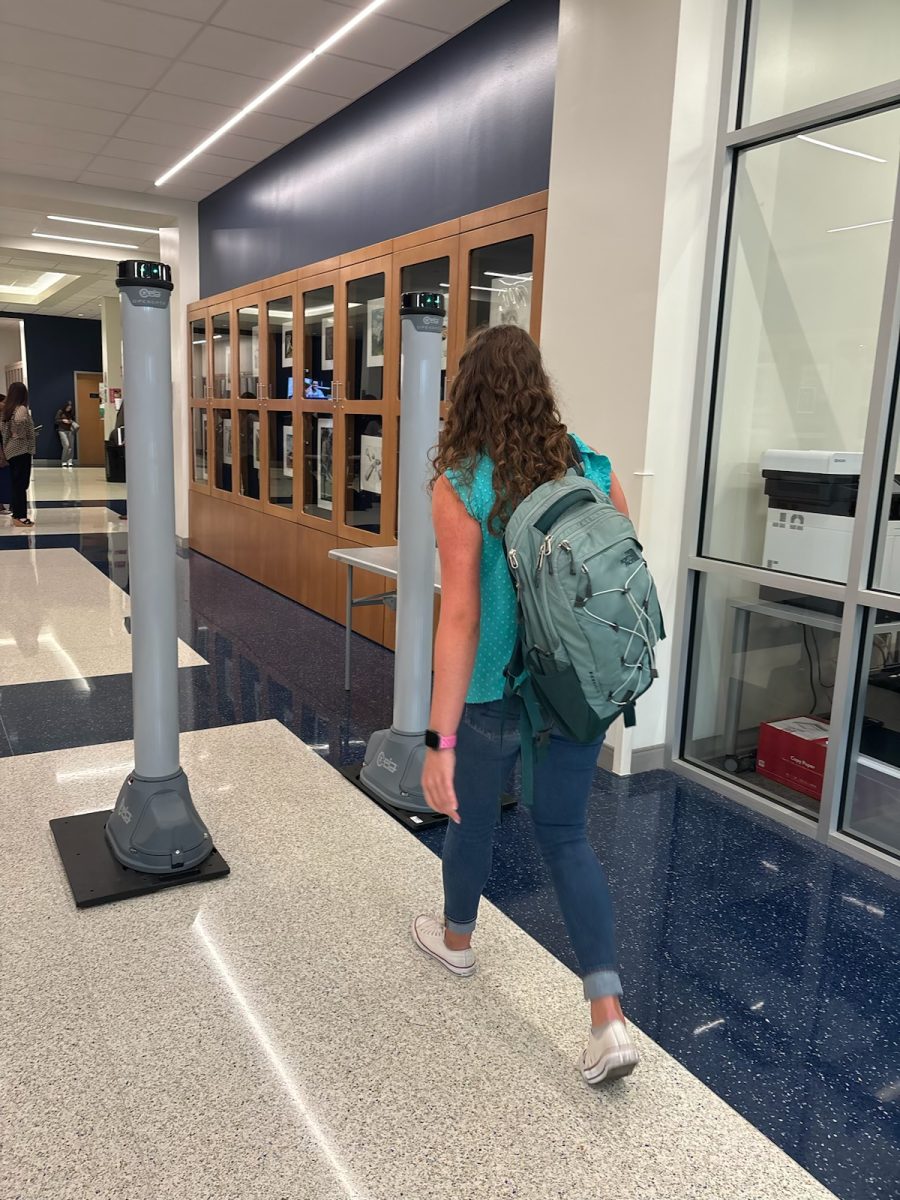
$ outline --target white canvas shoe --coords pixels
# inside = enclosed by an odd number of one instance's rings
[[[623,1022],[615,1020],[606,1025],[598,1032],[592,1032],[588,1045],[581,1057],[580,1068],[584,1079],[590,1084],[596,1084],[630,1075],[640,1061],[640,1056]]]
[[[462,977],[471,977],[475,971],[475,955],[471,949],[456,951],[451,950],[444,944],[444,927],[442,922],[431,916],[422,915],[415,918],[411,927],[411,935],[416,945],[426,953],[440,962],[455,975]]]

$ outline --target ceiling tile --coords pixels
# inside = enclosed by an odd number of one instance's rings
[[[193,148],[205,136],[204,131],[180,124],[135,117],[130,117],[122,126],[119,132],[120,137],[141,141],[147,141],[171,147],[175,152],[172,157],[173,163],[180,153],[184,153]],[[257,161],[273,152],[278,146],[270,142],[243,137],[235,134],[228,134],[217,143],[215,152],[223,156],[240,159],[242,163]]]
[[[78,182],[100,187],[141,192],[145,192],[152,189],[152,184],[148,185],[145,181],[135,180],[124,173],[112,175],[86,170],[78,174]]]
[[[221,0],[112,0],[116,4],[134,9],[146,9],[150,11],[180,16],[200,21],[207,21],[221,4]]]
[[[313,123],[288,119],[270,114],[253,112],[247,115],[238,127],[242,136],[261,139],[285,145],[302,136],[313,127]]]
[[[454,35],[496,9],[502,7],[506,0],[390,0],[390,17],[449,33]],[[352,3],[354,7],[362,7],[366,0],[343,0],[344,3]]]
[[[238,111],[238,107],[229,106],[204,100],[193,99],[189,100],[182,96],[155,91],[147,95],[135,111],[134,116],[171,122],[188,124],[206,132],[212,131],[226,121]]]
[[[151,182],[162,173],[161,169],[157,164],[122,159],[103,155],[97,155],[90,164],[90,171],[111,174],[122,174],[138,181],[142,180]]]
[[[275,80],[303,56],[304,50],[295,46],[218,28],[207,25],[183,54],[183,61],[240,73],[267,81]]]
[[[26,173],[31,173],[31,167],[39,165],[52,166],[57,165],[64,169],[84,169],[94,155],[90,153],[55,147],[48,147],[20,141],[0,136],[0,160],[7,164],[14,162],[17,168],[27,168]]]
[[[175,198],[190,201],[200,201],[211,193],[206,189],[189,185],[185,181],[176,177],[161,188],[153,190]]]
[[[88,106],[93,109],[121,113],[131,112],[146,93],[145,89],[110,82],[107,78],[81,78],[76,75],[41,69],[17,63],[5,62],[0,71],[0,92],[13,94],[20,97],[34,97],[74,105]],[[4,58],[4,48],[0,44],[0,59]],[[73,127],[92,128],[79,124]]]
[[[61,3],[57,0],[3,0],[2,10],[5,19],[14,25],[74,39],[90,38],[94,43],[176,58],[202,26],[196,22],[142,10],[130,9],[102,0],[79,0],[75,3]]]
[[[68,130],[75,130],[108,136],[114,133],[123,120],[123,113],[110,112],[66,102],[48,100],[29,96],[4,93],[0,99],[0,117],[7,120],[17,120],[36,125],[45,125]]]
[[[123,139],[112,139],[103,149],[103,159],[124,160],[141,163],[154,164],[154,178],[158,176],[174,162],[172,148],[153,144]],[[237,174],[242,173],[255,164],[253,160],[246,161],[222,156],[210,151],[197,160],[198,168],[210,174],[232,177]],[[198,141],[203,135],[203,131],[197,131]],[[126,163],[122,161],[117,169],[125,167]]]
[[[115,83],[127,83],[140,87],[152,86],[169,64],[167,59],[122,48],[112,55],[108,48],[89,40],[76,40],[65,36],[49,34],[0,22],[0,59],[95,79],[108,79]]]
[[[261,90],[260,80],[226,71],[177,62],[165,75],[152,95],[163,93],[194,99],[224,106],[234,110],[241,108]],[[268,99],[261,107],[260,111],[293,119],[317,123],[331,116],[347,103],[347,97],[331,95],[301,87],[287,86]]]
[[[96,153],[100,151],[108,139],[106,135],[74,130],[63,126],[39,125],[6,119],[6,107],[0,104],[0,140],[5,141],[9,140],[82,151],[89,153]]]
[[[312,48],[319,44],[355,15],[343,5],[331,3],[326,0],[255,0],[251,6],[243,0],[227,0],[212,20],[212,24],[236,31],[253,34],[265,31],[266,36],[286,43],[292,46]]]
[[[335,46],[335,53],[342,57],[398,70],[425,55],[447,39],[444,33],[375,14],[360,24]]]
[[[308,66],[298,78],[306,88],[348,98],[355,99],[376,87],[392,76],[395,72],[384,67],[356,61],[335,55],[322,55]]]

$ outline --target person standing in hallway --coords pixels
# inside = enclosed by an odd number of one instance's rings
[[[502,325],[479,332],[465,349],[451,391],[449,412],[436,455],[433,512],[442,572],[441,614],[436,643],[430,738],[442,748],[427,750],[422,783],[428,805],[449,818],[443,851],[444,919],[420,915],[412,923],[413,942],[457,976],[470,976],[476,968],[471,944],[479,903],[491,870],[494,833],[500,814],[500,795],[520,752],[519,697],[505,698],[505,671],[516,642],[517,602],[503,547],[504,528],[515,507],[543,483],[563,478],[576,458],[535,341],[518,326]],[[554,729],[548,751],[536,764],[532,816],[536,839],[551,876],[580,968],[591,1013],[591,1035],[579,1066],[591,1084],[631,1073],[640,1059],[624,1022],[614,934],[612,903],[605,874],[586,837],[586,812],[602,741],[580,745]],[[586,475],[627,515],[625,497],[607,459],[576,438]]]
[[[9,465],[2,450],[2,443],[0,443],[0,515],[9,515],[12,492]],[[0,414],[7,397],[0,392]]]
[[[59,436],[62,448],[61,467],[66,468],[73,468],[74,444],[74,434],[78,426],[75,420],[74,404],[70,401],[58,410],[55,417],[55,426]]]
[[[14,525],[29,527],[35,523],[28,518],[27,494],[31,479],[32,462],[35,452],[36,434],[28,403],[28,390],[24,383],[14,382],[10,386],[0,414],[0,438],[5,456],[9,463],[12,493],[12,516]]]

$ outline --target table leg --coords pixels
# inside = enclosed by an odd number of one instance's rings
[[[353,607],[353,575],[354,569],[352,564],[348,564],[347,579],[346,612],[345,645],[345,691],[351,691],[351,654]]]

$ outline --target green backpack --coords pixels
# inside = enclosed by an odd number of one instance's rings
[[[506,696],[520,696],[524,798],[531,803],[535,752],[546,748],[554,725],[575,741],[587,743],[598,739],[620,714],[628,727],[635,723],[634,704],[656,678],[655,650],[666,633],[657,594],[631,520],[619,512],[605,493],[584,475],[582,456],[576,441],[571,442],[575,465],[563,479],[540,486],[512,512],[504,537],[507,560],[517,593],[518,631],[516,647],[506,671]]]

